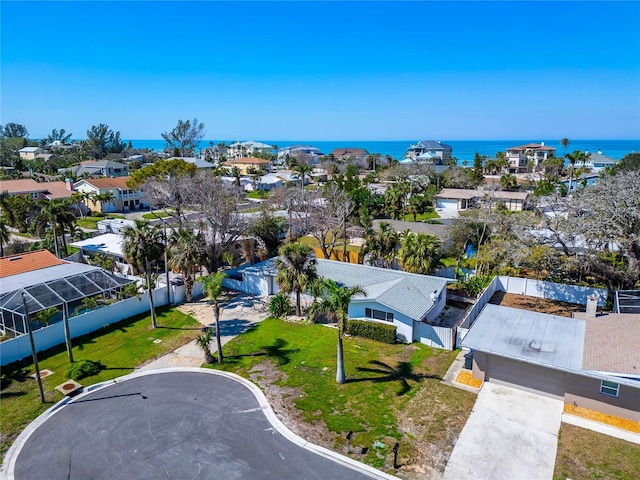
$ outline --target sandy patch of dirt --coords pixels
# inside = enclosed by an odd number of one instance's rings
[[[305,395],[300,389],[278,385],[279,380],[286,380],[286,374],[280,372],[272,362],[265,360],[252,368],[249,372],[251,381],[257,384],[266,396],[273,410],[280,420],[294,433],[306,440],[329,449],[333,449],[337,439],[337,435],[329,431],[323,421],[307,422],[299,410],[297,410],[294,403],[295,399]]]
[[[585,312],[585,306],[580,304],[576,304],[514,294],[498,291],[492,297],[489,302],[493,304],[498,305],[532,311],[566,317],[571,317],[573,312]]]

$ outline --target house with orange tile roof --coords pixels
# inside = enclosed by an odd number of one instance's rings
[[[509,173],[526,173],[529,162],[532,162],[534,167],[540,167],[543,161],[555,155],[556,148],[545,146],[542,141],[540,144],[532,143],[508,148],[506,152],[506,157],[509,163]]]
[[[89,209],[103,213],[118,212],[126,212],[143,208],[149,206],[143,201],[141,190],[130,188],[127,183],[131,177],[115,177],[113,178],[95,178],[83,179],[75,183],[74,188],[77,191],[82,193],[89,192],[93,197],[87,203]],[[101,201],[95,198],[96,195],[110,193],[113,195],[113,200],[108,202]]]

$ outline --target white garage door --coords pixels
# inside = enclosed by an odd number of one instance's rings
[[[442,209],[445,211],[454,213],[457,212],[457,204],[458,204],[457,200],[453,199],[438,199],[437,202],[437,207]]]
[[[562,372],[548,368],[495,356],[490,355],[486,358],[488,362],[485,379],[493,383],[500,384],[559,399],[563,399],[565,391],[566,374]]]

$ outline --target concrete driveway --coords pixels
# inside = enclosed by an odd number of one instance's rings
[[[179,370],[136,373],[108,383],[103,387],[78,396],[42,415],[23,432],[8,453],[0,477],[9,479],[93,479],[97,480],[166,479],[186,480],[219,479],[247,480],[288,479],[326,480],[351,479],[357,480],[388,479],[392,477],[361,463],[307,442],[290,432],[275,416],[264,396],[255,385],[233,374],[196,369]]]
[[[445,469],[444,480],[475,480],[479,479],[506,480],[518,479],[523,480],[543,479],[550,480],[553,476],[557,447],[557,438],[563,411],[563,402],[558,400],[487,382],[483,385],[473,410],[456,444]]]

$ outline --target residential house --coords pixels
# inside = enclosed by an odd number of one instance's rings
[[[492,202],[494,206],[503,205],[507,210],[516,211],[521,211],[525,208],[528,197],[528,192],[497,191],[478,189],[452,189],[446,188],[436,195],[436,208],[440,209],[449,214],[454,214],[472,207],[479,203],[488,201]]]
[[[58,172],[64,174],[69,174],[75,178],[86,176],[96,177],[100,176],[105,177],[122,177],[128,175],[128,166],[124,164],[110,160],[98,160],[96,161],[87,161],[83,162],[78,165],[65,169],[59,169]]]
[[[451,341],[451,331],[447,329],[449,338],[440,341],[434,333],[433,323],[437,323],[446,303],[446,280],[438,277],[414,274],[400,271],[322,259],[316,259],[316,268],[319,276],[333,280],[343,286],[361,286],[366,292],[365,296],[353,298],[348,310],[349,318],[360,319],[394,325],[401,340],[408,342],[416,341],[443,348],[452,346],[444,344]],[[274,264],[275,258],[255,265],[245,267],[229,272],[229,278],[226,282],[226,286],[250,293],[264,295],[276,294],[279,290],[276,280],[277,270]]]
[[[61,260],[46,250],[40,250],[0,258],[0,331],[14,337],[27,333],[26,322],[22,300],[23,293],[31,314],[53,307],[60,307],[62,311],[49,320],[50,324],[60,322],[63,315],[69,315],[81,302],[83,298],[99,295],[109,296],[133,281],[124,278],[116,277],[95,266]]]
[[[149,207],[142,200],[141,190],[136,189],[132,189],[126,185],[131,177],[116,177],[114,178],[100,178],[82,179],[75,184],[75,190],[81,192],[88,192],[94,195],[100,194],[104,194],[109,192],[113,194],[114,198],[111,202],[102,202],[93,198],[87,202],[88,206],[91,210],[106,213],[120,211],[129,211]]]
[[[430,163],[441,163],[452,158],[452,147],[440,142],[432,140],[423,140],[414,145],[410,145],[405,156],[407,158],[413,160],[418,160],[427,161]],[[436,162],[438,158],[441,162]]]
[[[363,161],[367,159],[370,153],[365,149],[359,148],[336,148],[329,154],[337,160],[341,161],[345,161],[350,158],[357,161]]]
[[[595,305],[586,307],[589,313],[574,314],[574,319],[490,304],[486,304],[462,342],[462,346],[473,350],[472,375],[477,379],[505,385],[562,400],[569,406],[580,407],[635,421],[640,421],[640,351],[637,346],[640,335],[640,314],[619,314],[595,315]]]
[[[257,153],[273,153],[274,147],[264,143],[253,141],[246,141],[244,142],[237,142],[230,145],[227,149],[227,158],[234,158],[238,159],[252,156]]]
[[[587,151],[584,152],[588,155],[588,159],[584,162],[582,161],[578,161],[574,164],[576,169],[581,167],[585,168],[594,173],[598,173],[605,169],[610,168],[616,165],[618,161],[612,158],[604,156],[601,150],[595,153],[590,153]]]
[[[29,195],[35,200],[49,200],[61,198],[69,198],[73,192],[73,183],[70,181],[43,182],[39,183],[32,179],[19,179],[15,180],[0,180],[0,192],[6,191],[11,195]]]
[[[258,178],[255,183],[251,178],[249,183],[244,187],[245,190],[252,191],[269,191],[273,189],[282,187],[285,183],[284,179],[276,173],[269,173]]]
[[[194,164],[198,169],[209,168],[213,168],[217,167],[214,164],[207,161],[200,157],[172,157],[167,160],[175,160],[177,159],[185,161],[183,162]]]
[[[320,157],[324,155],[319,148],[307,145],[297,145],[284,147],[279,149],[277,155],[277,162],[282,165],[289,158],[294,158],[299,162],[307,163],[311,165],[316,165],[319,161]]]
[[[24,147],[18,151],[21,159],[28,160],[34,160],[37,156],[41,154],[45,154],[46,152],[45,150],[39,147]]]
[[[529,161],[531,161],[536,168],[541,166],[543,161],[555,155],[556,148],[545,146],[542,141],[540,144],[532,143],[508,148],[506,152],[506,157],[509,164],[509,173],[523,173],[527,171]]]
[[[230,170],[234,167],[237,167],[240,171],[242,175],[246,175],[255,170],[270,171],[271,167],[271,162],[268,160],[252,157],[246,158],[239,158],[229,161],[222,163],[222,166]]]
[[[107,233],[87,239],[70,243],[69,245],[76,248],[82,252],[82,254],[90,258],[97,254],[100,254],[113,260],[119,273],[124,274],[133,274],[133,270],[126,260],[122,247],[123,239],[122,235],[115,233]]]
[[[110,233],[117,234],[121,234],[123,230],[129,227],[135,228],[136,223],[134,220],[122,219],[114,219],[106,218],[108,219],[101,220],[97,222],[97,226],[98,232],[105,234]]]

